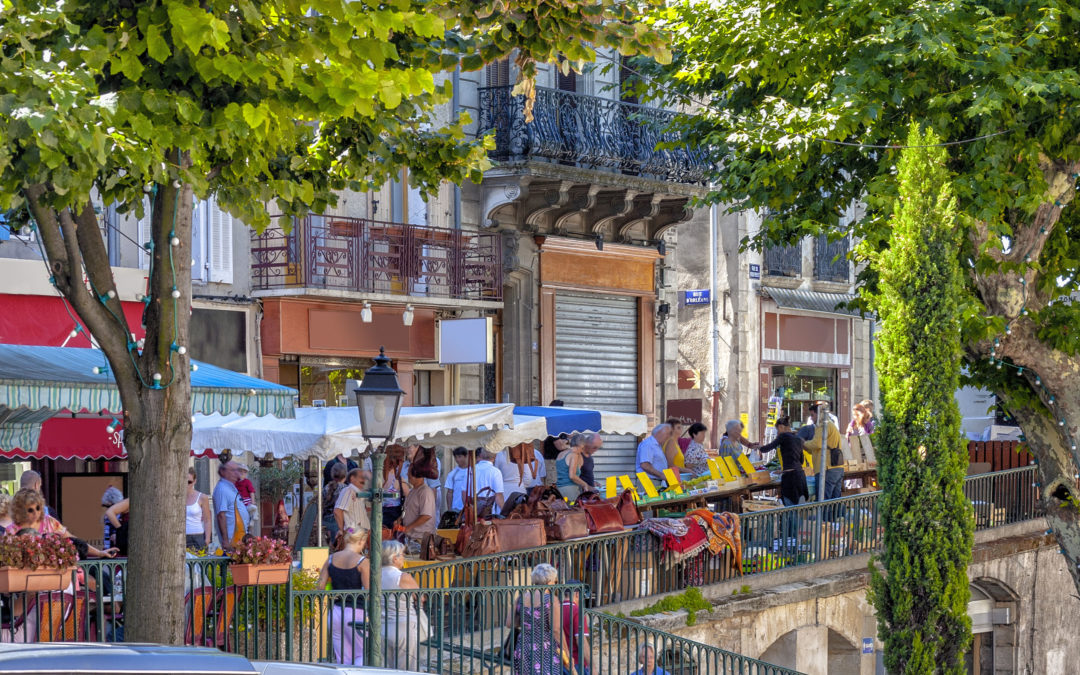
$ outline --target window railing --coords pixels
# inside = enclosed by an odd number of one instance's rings
[[[480,117],[479,134],[494,132],[496,149],[491,153],[493,159],[504,161],[539,159],[683,183],[699,183],[703,181],[708,164],[706,152],[688,148],[678,131],[670,129],[676,116],[673,112],[611,99],[546,88],[537,88],[532,122],[524,121],[524,97],[511,95],[512,86],[479,88]]]
[[[800,242],[786,246],[775,246],[764,249],[764,260],[765,274],[769,276],[798,277],[802,276],[802,248]]]
[[[354,218],[314,215],[293,221],[289,232],[279,220],[261,233],[252,233],[252,285],[256,291],[283,288],[311,288],[425,297],[499,301],[502,296],[501,238],[498,233],[484,233]]]
[[[826,234],[816,236],[815,243],[815,278],[826,281],[845,283],[850,283],[850,263],[847,257],[849,250],[849,240],[847,236],[831,242]]]

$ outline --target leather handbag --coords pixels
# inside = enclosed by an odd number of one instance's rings
[[[587,492],[579,496],[577,504],[583,507],[588,520],[589,534],[600,534],[624,531],[622,518],[617,508],[603,499],[596,492]]]
[[[589,532],[589,523],[587,514],[583,510],[550,511],[550,519],[545,519],[546,530],[549,539],[559,541],[566,541],[587,536]]]
[[[496,501],[496,494],[491,488],[485,487],[476,493],[475,504],[476,514],[478,518],[488,518],[492,516]]]
[[[500,544],[498,532],[490,522],[481,521],[473,528],[469,528],[471,533],[461,553],[465,557],[471,557],[495,554],[500,552]],[[461,532],[464,533],[464,527]]]
[[[421,446],[417,450],[413,460],[410,465],[410,472],[420,477],[427,479],[440,479],[435,447],[426,448]]]
[[[633,526],[641,523],[643,519],[640,511],[633,499],[632,493],[627,489],[615,497],[606,501],[613,504],[618,511],[622,520],[623,526]]]
[[[533,518],[509,518],[492,520],[491,525],[497,532],[499,552],[506,552],[530,548],[545,546],[548,540],[544,520]]]

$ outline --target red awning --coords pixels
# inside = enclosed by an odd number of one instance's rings
[[[96,460],[126,460],[127,456],[123,443],[122,431],[118,429],[110,433],[107,429],[113,418],[83,418],[57,417],[46,420],[42,425],[37,451],[30,451],[19,448],[0,448],[0,457],[15,459],[73,459]],[[217,457],[213,451],[207,450],[192,454],[197,457]]]
[[[22,345],[62,346],[75,347],[91,347],[85,329],[74,338],[68,339],[75,324],[62,298],[55,296],[0,294],[0,343]],[[141,326],[144,304],[139,302],[122,302],[122,309],[130,330],[136,335],[136,339],[144,337],[145,331]]]

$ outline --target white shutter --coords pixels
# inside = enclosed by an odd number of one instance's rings
[[[192,234],[191,257],[193,261],[192,270],[192,280],[206,282],[209,275],[207,256],[207,230],[208,214],[210,205],[205,200],[195,199],[192,214]]]
[[[209,281],[221,283],[232,283],[233,279],[232,222],[232,215],[218,207],[215,199],[209,201],[208,215],[209,255],[210,262]]]
[[[151,200],[145,198],[144,203],[144,213],[143,217],[137,220],[137,240],[139,247],[139,268],[145,270],[149,269],[151,257],[145,245],[152,240]]]

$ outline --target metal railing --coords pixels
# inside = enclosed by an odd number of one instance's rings
[[[801,242],[787,246],[773,246],[765,249],[763,253],[764,271],[766,275],[773,276],[800,277],[802,273],[802,251]]]
[[[261,233],[251,233],[252,283],[255,290],[298,287],[411,296],[499,301],[502,294],[502,257],[500,234],[485,233],[334,216],[311,215],[291,221],[291,231],[279,219]]]
[[[831,242],[826,234],[816,236],[815,243],[815,252],[814,275],[818,280],[846,283],[850,282],[850,263],[847,257],[849,249],[849,239],[847,235]]]
[[[878,493],[865,493],[835,500],[745,514],[740,517],[741,558],[727,550],[715,555],[706,550],[675,563],[654,534],[639,530],[552,544],[544,547],[426,565],[407,570],[418,581],[419,591],[385,591],[384,604],[392,617],[406,617],[406,621],[384,621],[384,662],[444,673],[499,672],[513,661],[501,652],[512,625],[508,620],[522,594],[540,589],[530,588],[532,569],[541,562],[555,566],[564,585],[544,587],[543,593],[571,594],[585,616],[579,637],[588,629],[590,654],[605,672],[629,672],[642,645],[653,645],[661,667],[670,672],[719,673],[785,673],[789,672],[720,649],[699,644],[591,610],[599,606],[878,551],[883,543]],[[353,662],[369,650],[369,637],[364,632],[364,592],[317,590],[311,572],[295,571],[287,585],[237,587],[231,583],[227,558],[188,558],[185,583],[184,642],[193,645],[214,646],[258,659]],[[81,562],[72,586],[64,592],[12,594],[2,600],[11,604],[6,622],[0,630],[0,641],[123,641],[123,601],[126,561],[97,560]],[[977,531],[1030,520],[1038,516],[1037,466],[1024,467],[968,477],[964,485]],[[408,605],[424,609],[424,620],[409,621]],[[692,670],[672,670],[678,661],[696,664]]]
[[[525,122],[523,96],[512,96],[510,86],[479,88],[480,119],[479,134],[494,132],[496,149],[490,155],[499,161],[536,159],[575,164],[594,169],[602,169],[684,183],[701,183],[709,164],[706,153],[687,147],[677,130],[671,129],[677,115],[669,111],[605,98],[546,88],[537,88],[532,123]]]

